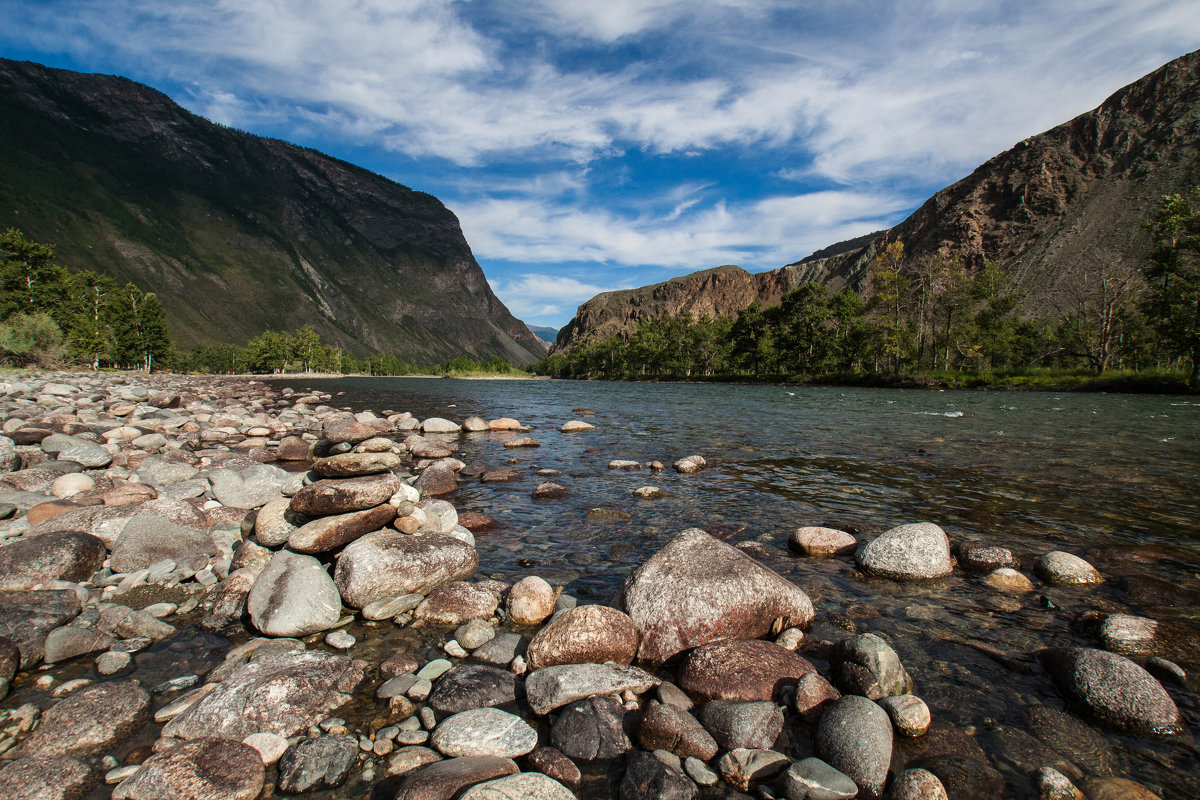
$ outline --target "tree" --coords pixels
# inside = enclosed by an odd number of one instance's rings
[[[165,316],[161,302],[156,293],[146,293],[138,310],[138,327],[140,335],[140,354],[144,370],[148,373],[152,370],[155,361],[164,358],[172,349],[166,327]]]
[[[311,372],[321,355],[321,340],[319,335],[311,325],[304,325],[293,333],[291,345],[293,354],[301,363],[301,370],[306,373]]]
[[[910,340],[910,332],[905,313],[905,304],[909,287],[909,280],[901,271],[904,250],[903,242],[890,242],[876,255],[868,269],[868,280],[870,291],[868,306],[875,329],[875,342],[877,353],[877,363],[886,366],[894,375],[899,374]]]
[[[1102,376],[1109,366],[1123,333],[1122,328],[1143,289],[1144,283],[1140,271],[1118,255],[1102,252],[1094,269],[1086,271],[1061,292],[1055,302],[1055,307],[1060,316],[1059,336],[1065,350],[1072,355],[1084,359],[1098,376]]]
[[[779,306],[780,329],[778,333],[780,357],[792,372],[813,374],[820,373],[827,368],[830,338],[827,326],[832,314],[825,287],[813,282],[809,282],[784,295]]]
[[[1146,270],[1149,286],[1144,307],[1161,337],[1174,353],[1189,360],[1191,365],[1189,383],[1194,387],[1200,384],[1200,185],[1187,196],[1176,194],[1164,196],[1151,217],[1144,225],[1151,235],[1152,245]]]
[[[733,353],[740,366],[749,367],[753,375],[759,376],[761,371],[770,361],[774,354],[768,322],[759,302],[755,301],[746,308],[740,311],[731,331],[733,342]]]
[[[55,246],[28,241],[18,229],[10,228],[0,235],[0,319],[19,311],[27,313],[42,311],[49,312],[61,329],[65,322],[56,312],[65,296],[64,287],[66,271],[55,263]]]
[[[115,342],[109,318],[109,307],[118,292],[116,282],[111,278],[87,271],[71,276],[71,293],[76,299],[77,308],[72,320],[69,332],[69,350],[74,357],[89,364],[92,370],[99,369],[101,360],[111,360]]]

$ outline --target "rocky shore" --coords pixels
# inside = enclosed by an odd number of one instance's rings
[[[733,546],[697,528],[682,530],[630,574],[610,605],[586,604],[534,574],[509,583],[483,578],[475,536],[485,536],[493,520],[447,501],[464,481],[508,481],[511,470],[466,463],[456,457],[461,437],[483,431],[511,431],[505,448],[536,448],[539,436],[588,436],[592,423],[564,418],[558,430],[529,431],[515,418],[418,419],[402,410],[349,413],[332,396],[277,389],[255,380],[132,374],[13,375],[0,383],[0,695],[0,798],[248,798],[301,795],[411,799],[633,798],[999,798],[1008,790],[992,756],[937,719],[892,640],[816,610],[808,592],[755,558],[754,547]],[[1029,654],[984,652],[1015,672],[1035,675],[1046,702],[1032,707],[1026,797],[1107,799],[1161,796],[1122,774],[1098,730],[1195,751],[1179,702],[1194,703],[1185,669],[1159,654],[1160,623],[1133,614],[1089,612],[1075,620],[1078,642]],[[794,528],[786,544],[796,558],[841,560],[864,575],[908,585],[971,572],[1008,603],[1044,586],[1100,584],[1105,576],[1077,554],[1050,549],[1026,573],[1010,549],[973,543],[955,547],[938,524],[914,521],[864,541],[846,530]],[[671,465],[682,481],[709,466],[696,454]],[[672,469],[657,462],[611,461],[610,469]],[[566,488],[544,480],[533,495],[553,502]]]

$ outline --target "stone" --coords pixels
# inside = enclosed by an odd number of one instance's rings
[[[529,767],[550,777],[569,788],[577,791],[582,782],[582,776],[578,767],[564,754],[552,747],[542,746],[532,751],[527,757],[527,763]]]
[[[149,719],[152,701],[148,693],[130,679],[92,685],[69,696],[43,713],[39,725],[24,741],[11,751],[12,757],[35,756],[43,757],[54,756],[87,757],[104,753],[125,740],[144,722]]]
[[[540,443],[531,437],[518,437],[504,441],[504,447],[509,448],[535,448],[540,447]]]
[[[469,578],[478,566],[479,555],[474,548],[453,537],[434,533],[408,535],[392,530],[381,530],[364,536],[347,545],[337,560],[333,577],[346,604],[360,608],[376,600],[409,593],[427,593],[444,583]]]
[[[380,620],[393,618],[400,614],[410,611],[416,608],[424,598],[422,594],[412,593],[408,593],[385,598],[371,602],[362,608],[362,616],[368,620]]]
[[[287,472],[275,466],[267,464],[255,464],[239,471],[225,468],[210,469],[204,474],[210,483],[213,495],[221,505],[238,508],[257,508],[278,497],[283,483],[288,476]]]
[[[132,656],[126,652],[109,651],[100,654],[96,660],[96,670],[101,675],[107,676],[116,674],[132,665]]]
[[[118,537],[112,549],[109,565],[114,572],[130,572],[149,567],[159,561],[169,558],[179,564],[203,566],[217,551],[216,545],[207,533],[172,521],[154,514],[140,513],[131,518]]]
[[[48,581],[63,580],[77,582],[88,580],[100,569],[107,554],[104,542],[90,534],[72,531],[47,533],[28,539],[23,539],[0,547],[0,590],[29,589]]]
[[[403,480],[392,473],[341,479],[322,479],[306,486],[292,496],[290,503],[292,511],[310,516],[340,514],[372,508],[385,504],[403,486]]]
[[[715,700],[769,700],[777,698],[785,686],[795,684],[802,676],[817,671],[812,663],[803,657],[772,642],[761,640],[720,640],[697,647],[685,656],[679,668],[677,679],[678,685],[693,699],[700,702]]]
[[[637,461],[625,459],[615,459],[609,461],[608,466],[609,469],[631,470],[642,470],[642,464]]]
[[[1043,767],[1036,770],[1031,779],[1034,788],[1037,793],[1039,800],[1085,800],[1085,795],[1072,782],[1066,775],[1050,767]]]
[[[925,769],[916,768],[906,770],[899,775],[893,784],[891,792],[892,800],[948,800],[948,796],[945,788],[938,777]]]
[[[860,788],[860,797],[878,798],[882,796],[892,755],[892,726],[886,713],[880,706],[863,696],[847,695],[831,705],[820,721],[816,736],[816,753],[831,766],[850,777]]]
[[[288,548],[296,552],[308,554],[323,553],[335,550],[371,532],[380,530],[395,518],[395,508],[388,503],[363,510],[321,517],[308,522],[290,532],[287,542]]]
[[[783,782],[785,794],[789,800],[849,800],[857,795],[858,787],[852,779],[818,758],[808,757],[791,764],[784,774]]]
[[[640,693],[658,684],[659,679],[636,667],[611,664],[572,664],[551,666],[531,672],[526,679],[526,693],[529,704],[536,714],[543,715],[566,704],[598,695],[618,694],[627,691]]]
[[[553,746],[570,758],[585,761],[616,758],[631,749],[632,745],[625,731],[625,709],[619,701],[611,697],[592,697],[566,705],[561,709],[551,729],[550,740]]]
[[[286,436],[281,439],[275,453],[276,461],[305,461],[309,460],[310,443],[298,436]]]
[[[948,797],[955,798],[992,798],[1005,796],[1005,782],[1003,777],[996,769],[977,759],[962,755],[947,755],[927,758],[917,762],[917,767],[932,773],[941,783]]]
[[[324,719],[351,699],[351,694],[364,677],[362,666],[346,656],[320,652],[295,650],[265,653],[238,667],[214,689],[164,727],[162,735],[190,739],[216,736],[239,740],[253,733],[264,732],[288,737]]]
[[[639,725],[637,735],[639,744],[646,750],[664,749],[682,758],[694,757],[707,762],[717,755],[718,749],[716,741],[697,719],[686,711],[667,704],[652,702],[646,710]]]
[[[490,427],[487,421],[478,416],[471,416],[464,420],[462,424],[462,429],[469,432],[480,432],[489,431]]]
[[[57,477],[51,484],[50,493],[56,497],[66,498],[90,491],[95,487],[95,480],[90,476],[83,473],[71,473]]]
[[[281,792],[296,793],[335,788],[342,785],[357,760],[359,749],[357,740],[351,735],[334,735],[302,739],[286,751],[280,759],[278,785]]]
[[[581,663],[602,663],[608,661],[620,664],[630,664],[637,652],[638,635],[631,619],[624,613],[606,606],[583,605],[557,615],[531,638],[526,656],[531,670],[558,664]]]
[[[555,600],[557,596],[553,588],[543,579],[537,576],[526,576],[514,584],[508,595],[506,609],[509,619],[513,624],[530,626],[539,624],[553,613]]]
[[[1116,777],[1106,777],[1088,780],[1084,784],[1084,789],[1088,800],[1162,800],[1161,797],[1135,781],[1126,778]]]
[[[848,533],[835,529],[823,527],[802,527],[795,530],[789,535],[788,547],[795,552],[814,557],[824,557],[852,553],[858,548],[857,538]]]
[[[573,420],[565,423],[561,426],[560,431],[564,433],[568,433],[581,432],[595,429],[595,425],[578,420]]]
[[[365,441],[375,436],[377,432],[375,428],[349,417],[343,417],[330,420],[324,424],[321,437],[332,444],[346,443],[355,444]]]
[[[675,461],[673,466],[677,472],[685,474],[697,472],[707,466],[707,462],[702,456],[696,455],[690,455]]]
[[[892,722],[895,731],[906,738],[911,738],[924,735],[929,729],[931,722],[931,713],[926,703],[916,696],[909,694],[885,697],[878,700],[879,705],[885,710]]]
[[[404,775],[424,765],[442,760],[442,756],[432,749],[422,746],[405,746],[393,752],[387,763],[386,772],[387,776],[395,776]]]
[[[499,706],[516,701],[518,693],[517,678],[510,671],[487,665],[477,664],[462,664],[452,668],[440,677],[428,699],[429,706],[440,714],[454,714],[475,708]]]
[[[843,693],[861,695],[874,700],[889,696],[910,693],[913,689],[913,682],[896,653],[884,639],[873,633],[864,633],[843,640],[834,647],[830,660],[834,682]]]
[[[341,478],[368,475],[387,472],[401,465],[400,457],[390,452],[354,452],[340,454],[314,460],[311,466],[312,471],[324,478]]]
[[[471,657],[485,663],[500,666],[505,666],[509,664],[516,658],[524,655],[529,641],[527,637],[516,633],[508,632],[500,632],[493,639],[474,651]]]
[[[684,650],[724,638],[755,639],[789,627],[808,628],[814,617],[813,605],[804,591],[741,552],[698,529],[686,529],[627,577],[617,604],[631,617],[641,636],[638,659],[658,665]]]
[[[126,639],[142,637],[157,641],[168,638],[175,634],[175,628],[142,610],[119,605],[105,607],[101,612],[97,627]]]
[[[486,515],[476,512],[459,512],[458,515],[460,525],[470,531],[475,532],[486,530],[496,527],[496,523],[494,519]]]
[[[620,800],[645,800],[650,797],[659,800],[697,800],[699,793],[697,786],[686,776],[666,765],[653,755],[642,751],[634,750],[628,756],[624,775],[618,790]]]
[[[424,469],[413,484],[420,492],[422,496],[428,497],[445,495],[457,491],[458,485],[458,476],[454,470],[445,466],[431,466]]]
[[[800,677],[797,682],[793,694],[793,706],[803,719],[807,722],[816,722],[829,704],[841,698],[841,694],[819,673],[813,672]]]
[[[789,759],[781,753],[766,749],[735,748],[722,756],[718,763],[718,769],[727,782],[741,791],[749,791],[752,783],[771,781],[788,767]]]
[[[230,573],[226,579],[220,583],[213,596],[211,612],[199,624],[207,631],[218,632],[236,624],[239,628],[249,593],[258,576],[254,571],[247,569],[239,569]]]
[[[1012,594],[1033,592],[1034,586],[1030,579],[1015,569],[1006,567],[1001,567],[985,575],[982,580],[985,585],[994,590]]]
[[[246,609],[255,628],[265,635],[280,637],[301,637],[333,628],[341,617],[341,599],[337,587],[323,565],[315,558],[282,550],[275,553],[266,567],[255,580],[246,599]]]
[[[40,590],[36,591],[0,591],[0,641],[7,640],[18,649],[20,656],[20,669],[29,670],[42,660],[47,633],[72,619],[81,612],[80,602],[75,592],[68,590]],[[7,647],[0,650],[0,663],[7,663],[10,657]]]
[[[435,441],[418,436],[411,436],[406,441],[406,445],[410,453],[415,457],[425,459],[440,459],[450,457],[457,451],[455,446],[448,443]]]
[[[458,515],[453,505],[443,500],[425,500],[420,502],[418,507],[424,512],[426,521],[422,529],[436,533],[449,534],[453,532],[458,523]]]
[[[517,765],[511,759],[491,756],[468,756],[439,761],[422,766],[408,773],[398,785],[395,800],[452,800],[465,788],[493,779],[518,773]]]
[[[958,554],[959,564],[968,571],[979,573],[987,573],[1002,568],[1019,569],[1021,563],[1009,548],[978,543],[964,543],[959,547]]]
[[[60,663],[78,656],[108,649],[113,643],[113,637],[97,629],[72,626],[64,626],[51,631],[46,638],[44,658],[46,663]]]
[[[203,738],[177,745],[166,751],[153,755],[144,762],[139,770],[118,785],[112,792],[113,800],[161,800],[165,798],[187,798],[191,800],[256,800],[263,788],[266,770],[259,754],[254,748],[240,742],[217,738]]]
[[[741,748],[752,749],[768,749],[773,747],[783,729],[784,717],[778,706],[770,701],[738,701],[716,700],[703,705],[699,715],[700,721],[722,750]]]
[[[258,733],[247,736],[241,742],[251,747],[257,751],[264,765],[268,766],[276,763],[288,749],[289,743],[286,738],[271,733]]]
[[[1099,630],[1099,637],[1103,647],[1109,651],[1123,655],[1143,655],[1153,651],[1158,624],[1155,620],[1124,614],[1111,614],[1102,623]],[[0,549],[1,555],[4,549]]]
[[[258,543],[266,547],[277,547],[286,543],[293,532],[308,521],[308,518],[293,511],[290,506],[291,500],[287,497],[279,497],[268,502],[259,509],[254,524],[254,533]]]
[[[10,800],[79,800],[96,781],[96,775],[87,764],[68,756],[21,757],[8,762],[0,771],[0,796]]]
[[[421,429],[425,433],[445,434],[446,433],[457,433],[461,430],[461,426],[447,419],[436,417],[431,417],[424,420],[421,425]]]
[[[860,568],[872,575],[904,581],[940,578],[951,574],[953,570],[949,541],[944,531],[934,523],[915,523],[892,528],[856,551],[856,561]]]
[[[567,487],[554,482],[547,481],[538,484],[534,489],[531,495],[533,499],[538,500],[560,499],[568,495]]]
[[[496,632],[492,626],[482,619],[475,619],[469,621],[455,630],[455,639],[467,650],[475,650],[495,638]]]
[[[490,756],[504,758],[513,758],[524,755],[536,748],[538,737],[537,732],[518,716],[489,707],[469,710],[452,715],[441,721],[430,736],[430,743],[435,749],[447,757],[478,756]]]
[[[105,448],[94,442],[63,434],[56,433],[48,436],[41,440],[40,445],[43,452],[56,454],[58,460],[75,462],[89,469],[99,469],[109,466],[112,462],[112,455]]]
[[[575,796],[569,789],[550,777],[536,772],[528,772],[505,777],[475,785],[461,794],[459,800],[574,800]]]
[[[489,618],[495,613],[500,600],[491,590],[479,585],[461,581],[453,581],[437,587],[416,607],[413,617],[435,623],[447,625],[460,625],[468,620]]]
[[[1073,554],[1061,551],[1053,551],[1044,555],[1035,563],[1034,570],[1036,575],[1044,581],[1051,584],[1087,584],[1103,582],[1103,577],[1089,562]]]
[[[1123,730],[1152,735],[1170,735],[1185,732],[1186,726],[1174,701],[1158,681],[1139,665],[1121,655],[1091,648],[1048,648],[1037,653],[1040,662],[1062,692],[1073,705],[1102,721]]]

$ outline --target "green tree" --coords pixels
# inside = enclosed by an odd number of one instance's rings
[[[906,355],[911,337],[905,307],[910,281],[901,271],[904,252],[903,242],[890,242],[876,255],[868,269],[868,281],[870,288],[868,308],[873,326],[877,366],[881,365],[893,374],[899,374]]]
[[[778,334],[780,359],[788,370],[797,373],[817,374],[827,370],[830,351],[831,337],[827,326],[832,316],[826,288],[813,282],[809,282],[784,295],[779,306],[780,327]]]
[[[291,340],[291,347],[294,357],[300,361],[302,371],[306,373],[311,372],[321,354],[321,340],[319,335],[311,325],[304,325],[293,333]]]
[[[1173,354],[1187,359],[1190,363],[1189,383],[1194,387],[1200,384],[1200,185],[1187,196],[1176,194],[1163,197],[1150,219],[1143,223],[1153,239],[1146,272],[1149,283],[1144,308],[1163,340]]]
[[[733,342],[733,354],[739,366],[749,369],[754,376],[758,377],[764,369],[768,367],[774,356],[774,352],[768,320],[757,300],[741,311],[740,311],[731,331]]]
[[[18,229],[10,228],[0,235],[0,318],[6,318],[14,312],[30,313],[40,311],[49,312],[61,329],[67,323],[59,311],[67,295],[65,291],[66,271],[55,263],[55,246],[28,241]]]
[[[43,311],[36,311],[28,314],[21,312],[10,315],[0,326],[0,350],[21,365],[32,363],[44,368],[58,365],[63,354],[63,333],[49,314]]]

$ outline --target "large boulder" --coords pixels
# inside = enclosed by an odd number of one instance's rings
[[[23,539],[0,548],[0,589],[30,589],[39,584],[52,580],[83,581],[91,577],[101,566],[107,553],[103,541],[89,534],[78,532],[52,532],[28,539]]]
[[[405,484],[402,479],[391,473],[343,479],[322,479],[302,488],[291,497],[291,508],[297,513],[313,516],[339,514],[371,508],[385,503]]]
[[[29,670],[42,660],[48,633],[72,619],[81,612],[81,604],[75,592],[68,590],[39,590],[35,591],[0,591],[0,638],[8,640],[19,649],[20,657],[20,669]]]
[[[1050,648],[1038,652],[1039,661],[1069,701],[1095,718],[1121,729],[1149,735],[1169,735],[1185,732],[1186,726],[1174,701],[1158,681],[1144,669],[1124,656],[1093,648]]]
[[[401,465],[400,457],[391,452],[357,453],[350,452],[318,459],[312,463],[312,471],[323,478],[340,478],[361,476],[386,472]]]
[[[265,779],[265,768],[259,752],[242,742],[218,738],[203,738],[183,743],[148,758],[137,771],[114,789],[112,795],[113,800],[160,800],[164,798],[187,798],[191,800],[254,800],[261,793]]]
[[[58,703],[43,714],[39,725],[30,736],[12,751],[12,756],[60,756],[85,757],[103,754],[129,737],[149,716],[152,702],[149,694],[132,680],[101,683],[81,690]]]
[[[315,558],[282,550],[274,554],[266,567],[255,580],[246,600],[246,607],[255,628],[266,635],[281,637],[300,637],[332,628],[341,617],[341,600],[337,587],[322,564]]]
[[[8,762],[0,771],[0,796],[10,800],[77,800],[97,781],[97,777],[89,766],[77,759],[67,756],[19,758]]]
[[[861,568],[872,575],[904,581],[930,579],[944,577],[952,573],[953,565],[948,537],[940,527],[932,523],[917,523],[894,527],[856,551],[856,561]]]
[[[145,568],[165,559],[170,559],[181,565],[187,565],[197,569],[203,566],[211,556],[216,554],[217,548],[211,537],[206,532],[182,525],[154,514],[141,513],[129,520],[114,544],[109,565],[114,572],[130,572]]]
[[[773,642],[761,640],[721,640],[697,647],[685,656],[678,672],[678,684],[694,701],[703,702],[714,700],[775,700],[786,686],[795,684],[804,675],[816,672],[816,668],[807,659]]]
[[[241,739],[253,733],[272,733],[286,737],[321,721],[350,700],[353,692],[364,677],[363,666],[346,656],[326,652],[292,651],[268,652],[237,668],[214,689],[164,727],[162,735],[188,739],[215,737]]]
[[[425,594],[444,583],[469,578],[478,566],[478,554],[473,547],[452,536],[430,533],[409,535],[393,530],[381,530],[364,536],[347,545],[337,560],[333,578],[346,605],[360,608],[376,600],[412,593]]]
[[[375,507],[353,512],[322,517],[312,520],[293,530],[288,537],[288,547],[295,552],[311,554],[331,551],[343,546],[370,532],[381,529],[396,517],[396,509],[387,502]]]
[[[597,605],[585,605],[569,609],[554,618],[534,635],[528,646],[526,658],[531,670],[558,664],[577,663],[603,663],[609,661],[620,664],[630,664],[636,655],[639,638],[637,630],[629,616],[613,608]]]
[[[732,638],[756,639],[789,627],[809,627],[814,617],[813,605],[804,590],[730,546],[695,528],[681,532],[626,579],[619,602],[640,632],[638,659],[659,665],[682,651],[719,639]]]

